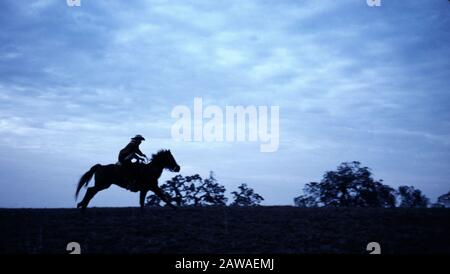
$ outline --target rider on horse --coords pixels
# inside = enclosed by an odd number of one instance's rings
[[[146,155],[138,148],[142,141],[146,141],[144,137],[140,135],[136,135],[135,137],[131,138],[131,140],[119,153],[118,158],[119,164],[123,166],[129,184],[136,179],[133,173],[133,165],[132,160],[135,159],[138,161],[142,159],[142,158],[146,158]]]
[[[144,137],[140,135],[136,135],[135,137],[131,138],[131,140],[119,153],[118,159],[121,164],[128,165],[126,164],[131,164],[132,159],[140,160],[142,156],[143,157],[146,158],[146,155],[140,151],[139,146],[140,145],[142,141],[146,141]]]

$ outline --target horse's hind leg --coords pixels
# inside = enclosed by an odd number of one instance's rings
[[[93,186],[88,188],[85,195],[83,199],[80,203],[78,203],[77,207],[82,209],[83,210],[87,207],[90,201],[97,193],[98,192],[106,188],[103,187],[103,188],[97,186]]]

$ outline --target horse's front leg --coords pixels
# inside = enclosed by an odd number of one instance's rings
[[[145,200],[148,190],[144,189],[146,190],[141,190],[140,193],[140,207],[141,211],[144,211],[145,201]]]
[[[153,186],[151,189],[156,195],[170,207],[174,209],[176,209],[176,206],[172,205],[170,201],[162,190],[156,185],[157,186]]]

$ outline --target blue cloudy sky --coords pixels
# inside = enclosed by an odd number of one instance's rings
[[[74,207],[74,187],[80,175],[97,162],[105,164],[115,162],[118,150],[135,134],[140,133],[151,140],[143,143],[142,150],[149,154],[161,148],[170,148],[181,167],[183,176],[198,173],[205,177],[211,169],[230,192],[241,183],[247,183],[265,198],[265,204],[291,204],[306,182],[320,180],[325,170],[333,170],[340,162],[357,160],[372,168],[375,177],[392,186],[415,185],[432,199],[450,190],[450,3],[445,0],[382,0],[381,7],[369,8],[364,0],[302,0],[170,1],[166,0],[142,1],[81,0],[81,7],[68,8],[65,0],[8,0],[0,3],[0,207]],[[260,153],[258,143],[174,142],[169,131],[175,121],[169,114],[176,105],[192,106],[194,97],[203,97],[204,104],[227,105],[280,105],[280,147],[276,153]],[[92,206],[137,206],[138,195],[113,187],[94,198]],[[165,173],[160,180],[167,180],[175,174]]]

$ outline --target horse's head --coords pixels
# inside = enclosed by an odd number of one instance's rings
[[[161,150],[154,154],[152,156],[151,162],[160,164],[163,168],[166,168],[173,172],[178,172],[180,171],[180,167],[177,163],[170,151],[171,150]]]

